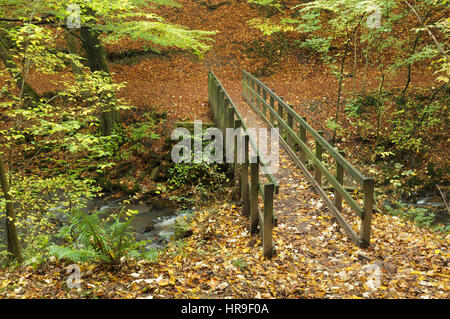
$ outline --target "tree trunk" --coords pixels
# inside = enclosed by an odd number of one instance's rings
[[[346,39],[344,54],[341,61],[338,90],[336,109],[335,118],[336,127],[333,132],[332,143],[332,145],[334,145],[336,137],[338,120],[339,118],[339,114],[341,103],[341,98],[343,82],[344,70],[345,62],[348,52],[349,48],[349,44],[353,36],[356,32],[358,28],[364,17],[363,15],[349,36],[347,36],[347,41]]]
[[[408,63],[407,70],[407,78],[401,97],[402,102],[406,101],[405,100],[406,93],[411,81],[412,73],[412,63]],[[421,35],[422,31],[420,29],[417,33],[413,46],[411,50],[411,56],[413,56],[414,55],[418,45]],[[433,7],[431,7],[422,20],[424,22],[428,19],[433,9]]]
[[[105,51],[99,39],[97,32],[93,30],[89,27],[81,27],[80,32],[81,37],[83,40],[83,47],[86,53],[89,65],[92,72],[99,71],[103,71],[109,74],[109,68],[107,63]]]
[[[15,223],[16,222],[15,211],[12,200],[12,198],[9,192],[9,185],[7,180],[7,176],[3,160],[0,156],[0,182],[2,191],[3,191],[6,202],[6,228],[7,234],[8,250],[19,263],[23,263],[23,260],[21,252],[21,248]]]
[[[10,54],[9,53],[7,48],[3,44],[4,40],[0,39],[0,59],[2,60],[12,77],[15,81],[19,89],[22,93],[25,103],[25,105],[29,105],[40,100],[40,97],[26,81],[20,71],[17,71],[17,74],[14,74],[14,70],[19,70]]]
[[[67,45],[68,50],[71,55],[75,55],[79,56],[80,55],[79,48],[76,41],[76,37],[74,35],[71,31],[66,31],[65,36],[65,38]],[[71,67],[75,75],[75,76],[78,81],[83,81],[83,70],[76,63],[72,62],[71,63]]]
[[[110,74],[109,68],[107,63],[105,51],[99,39],[97,32],[88,27],[81,27],[80,33],[83,40],[83,47],[86,53],[91,72],[102,71],[108,74]],[[118,125],[121,123],[121,119],[120,112],[115,110],[101,112],[98,116],[100,121],[100,131],[103,136],[111,135],[116,125]]]

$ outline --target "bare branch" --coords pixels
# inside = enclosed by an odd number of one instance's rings
[[[422,19],[418,13],[415,9],[408,1],[404,0],[404,2],[412,11],[415,14],[419,21],[422,26],[424,27],[435,43],[440,52],[443,54],[446,59],[448,59],[448,56],[442,46],[428,27],[427,27]]]

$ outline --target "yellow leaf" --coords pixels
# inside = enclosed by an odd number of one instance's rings
[[[162,280],[158,281],[158,285],[161,286],[166,286],[170,284],[168,283],[170,283],[168,279],[160,279]]]

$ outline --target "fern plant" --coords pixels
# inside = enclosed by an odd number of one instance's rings
[[[133,246],[133,240],[132,227],[130,226],[133,216],[129,217],[126,221],[122,222],[117,216],[114,217],[115,221],[109,224],[105,221],[101,221],[99,217],[100,212],[96,212],[90,215],[80,210],[75,210],[70,220],[70,224],[61,228],[58,236],[68,239],[72,242],[69,247],[64,246],[54,245],[50,247],[50,254],[60,259],[67,259],[74,262],[97,261],[116,264]]]

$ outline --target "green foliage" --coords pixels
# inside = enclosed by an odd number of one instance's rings
[[[233,259],[232,262],[233,265],[241,270],[243,270],[247,268],[247,265],[246,261],[242,258],[235,258],[237,259]]]
[[[195,163],[176,163],[173,167],[169,169],[169,177],[168,182],[177,188],[187,185],[196,185],[200,183],[200,182],[204,185],[208,185],[213,191],[219,189],[226,179],[226,176],[219,164]]]
[[[132,219],[128,217],[124,222],[121,222],[118,216],[114,217],[114,223],[107,223],[99,218],[100,211],[89,215],[80,210],[75,210],[71,218],[69,225],[62,227],[58,235],[63,238],[68,239],[71,243],[70,247],[54,245],[50,247],[49,253],[60,259],[67,259],[75,262],[94,261],[98,261],[110,263],[117,263],[121,257],[127,254],[133,246],[134,240],[133,241],[132,229],[129,225]]]
[[[282,32],[294,31],[294,27],[289,25],[282,25],[273,23],[268,19],[267,19],[256,18],[249,21],[249,25],[252,27],[259,29],[264,35],[269,36],[275,33]]]
[[[248,0],[248,3],[264,6],[270,6],[278,8],[281,8],[281,4],[279,3],[275,0]]]
[[[149,122],[144,122],[131,126],[131,127],[129,131],[131,141],[141,141],[146,138],[155,139],[159,139],[160,137],[158,134],[152,131],[155,125],[153,121],[147,121]]]
[[[104,33],[111,34],[104,38],[107,42],[119,41],[129,35],[134,40],[142,40],[163,47],[176,47],[190,50],[197,55],[202,57],[205,51],[209,50],[211,47],[204,42],[213,40],[209,37],[213,35],[217,32],[210,31],[190,30],[181,26],[171,24],[164,22],[162,18],[153,16],[154,21],[121,21],[106,25],[101,28]],[[153,51],[158,51],[154,46]]]
[[[390,140],[395,144],[398,149],[418,153],[422,151],[427,151],[431,145],[424,144],[424,137],[422,132],[438,128],[442,122],[442,118],[438,114],[448,109],[448,105],[442,105],[438,100],[430,104],[425,104],[418,101],[409,101],[403,108],[395,112],[390,120],[394,128],[390,136]]]
[[[174,228],[175,239],[181,239],[186,237],[193,233],[192,232],[190,225],[190,221],[189,217],[185,216],[182,218],[178,218],[175,223]]]
[[[151,113],[147,113],[142,115],[143,120],[138,123],[133,124],[125,129],[124,132],[127,141],[132,143],[135,145],[140,145],[147,139],[159,139],[160,135],[155,132],[155,127],[157,123],[156,115]]]
[[[157,263],[159,260],[159,255],[161,254],[161,250],[160,249],[148,247],[148,242],[146,241],[139,241],[141,242],[136,242],[130,246],[130,248],[127,255],[129,258],[133,258],[142,260],[142,259]]]
[[[396,216],[406,221],[410,221],[421,227],[425,227],[430,228],[436,231],[444,233],[450,233],[450,225],[435,225],[435,214],[428,211],[428,209],[409,206],[404,205],[406,204],[397,203],[394,207],[389,206],[385,206],[386,212],[392,216]]]
[[[377,109],[382,102],[380,100],[377,96],[370,94],[360,95],[354,99],[349,101],[346,105],[345,110],[349,116],[357,118],[369,113],[371,108]]]
[[[79,207],[83,205],[84,200],[91,198],[99,191],[94,185],[94,181],[86,179],[84,180],[79,180],[74,177],[58,176],[50,178],[43,178],[39,175],[25,176],[18,174],[13,174],[10,192],[15,201],[16,209],[16,225],[19,232],[23,250],[24,264],[36,266],[48,258],[48,249],[52,239],[57,230],[57,224],[58,216],[70,210],[70,207]],[[0,201],[0,217],[4,217],[5,207],[5,200],[1,196]]]
[[[19,15],[19,19],[26,19],[31,15],[45,15],[51,13],[62,23],[66,23],[68,13],[67,9],[68,5],[78,5],[81,10],[80,21],[81,25],[89,27],[105,35],[102,40],[111,43],[116,42],[126,37],[136,40],[143,41],[149,45],[154,45],[166,47],[176,47],[189,50],[200,56],[211,47],[204,43],[210,41],[210,36],[216,33],[212,31],[190,30],[184,27],[165,22],[164,19],[153,13],[149,14],[142,13],[144,7],[148,8],[155,5],[178,6],[174,0],[154,0],[150,1],[134,0],[123,0],[119,1],[103,0],[88,1],[84,0],[57,0],[37,1],[33,6],[27,1],[16,0],[11,6],[10,12]]]
[[[299,43],[299,47],[303,48],[307,48],[313,52],[318,52],[316,53],[324,54],[328,52],[330,48],[331,44],[331,38],[328,38],[317,37],[313,38],[309,38],[304,41]]]
[[[219,190],[224,185],[227,180],[227,177],[224,169],[224,165],[217,163],[208,163],[209,158],[207,157],[203,158],[204,154],[202,154],[202,158],[199,159],[199,163],[196,163],[194,153],[195,150],[191,150],[190,153],[185,154],[190,163],[180,162],[182,163],[176,163],[168,169],[168,181],[172,188],[179,188],[185,186],[195,186],[200,192],[202,187],[206,187],[213,192]],[[192,144],[195,139],[199,139],[202,143],[202,148],[203,150],[210,142],[201,140],[201,137],[191,136]]]

